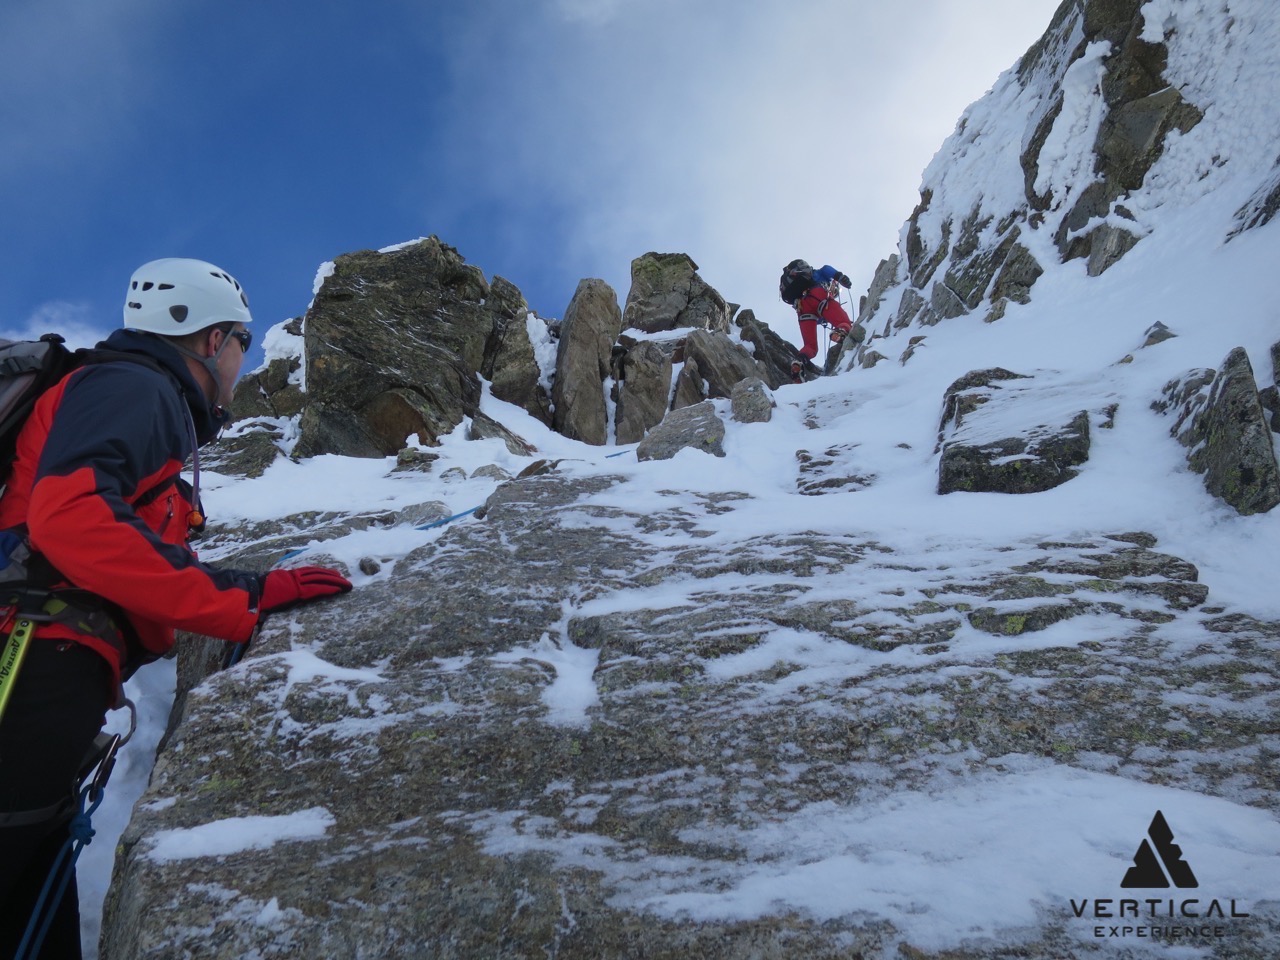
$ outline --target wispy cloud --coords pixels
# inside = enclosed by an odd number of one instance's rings
[[[55,332],[62,335],[71,349],[93,346],[117,325],[104,325],[89,304],[81,302],[51,301],[43,304],[18,327],[0,327],[0,339],[15,340],[34,340],[47,333]]]
[[[0,134],[0,187],[36,174],[45,168],[84,160],[113,144],[125,145],[135,138],[130,123],[146,89],[154,41],[164,31],[166,4],[161,0],[115,0],[109,3],[82,3],[77,0],[10,0],[0,6]]]
[[[778,311],[776,272],[793,256],[835,263],[865,283],[879,259],[893,251],[899,228],[914,206],[921,173],[960,115],[1047,27],[1057,0],[912,0],[893,5],[830,0],[759,0],[729,4],[714,0],[678,4],[662,0],[548,0],[548,6],[533,5],[453,47],[458,102],[450,114],[449,141],[469,196],[488,193],[498,204],[534,194],[559,211],[569,224],[565,259],[609,280],[625,297],[630,259],[650,249],[685,251],[699,261],[705,277],[730,298],[762,311]],[[520,57],[505,58],[494,33],[520,36]]]

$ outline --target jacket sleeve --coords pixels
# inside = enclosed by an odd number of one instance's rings
[[[138,516],[133,506],[138,497],[180,470],[191,448],[185,403],[162,373],[119,362],[88,367],[69,379],[52,419],[36,471],[27,519],[31,542],[69,582],[117,604],[129,614],[177,628],[231,640],[246,640],[257,620],[258,583],[254,575],[202,565],[185,544],[186,516],[171,518],[184,527],[180,542],[168,542]]]

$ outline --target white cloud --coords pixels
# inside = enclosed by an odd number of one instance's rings
[[[833,0],[753,0],[731,4],[710,0],[677,4],[662,0],[553,0],[556,17],[532,12],[501,27],[523,38],[526,55],[507,62],[494,57],[489,35],[479,33],[456,48],[459,165],[499,202],[532,195],[563,207],[572,227],[565,260],[614,284],[625,298],[630,259],[651,249],[689,252],[726,297],[752,307],[790,336],[789,319],[776,296],[776,272],[794,256],[837,264],[865,288],[877,261],[892,252],[900,226],[916,204],[920,175],[967,105],[981,96],[1048,26],[1057,0],[908,0],[894,5]],[[502,171],[496,182],[482,182],[489,164]]]
[[[69,348],[91,347],[106,336],[112,327],[103,325],[89,304],[81,302],[50,301],[40,305],[32,315],[20,326],[0,328],[0,339],[17,340],[34,340],[47,333],[57,333],[63,336]]]

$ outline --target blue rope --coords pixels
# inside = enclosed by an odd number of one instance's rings
[[[90,842],[95,834],[90,818],[103,801],[105,791],[95,783],[85,787],[78,795],[77,812],[68,825],[68,838],[59,852],[41,890],[22,940],[13,960],[34,960],[39,956],[41,948],[67,888],[74,874],[75,865],[83,848]],[[85,804],[92,794],[94,798],[86,811]]]
[[[481,508],[482,504],[451,516],[439,520],[414,527],[418,530],[426,530],[442,526],[456,520],[474,513]]]

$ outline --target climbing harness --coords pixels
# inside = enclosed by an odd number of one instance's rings
[[[0,601],[0,623],[4,622],[4,612],[7,608],[12,626],[0,652],[0,719],[2,719],[16,683],[16,678],[25,658],[37,625],[41,623],[67,623],[81,632],[101,638],[110,643],[116,642],[117,628],[110,612],[90,593],[74,588],[58,590],[26,588],[15,592],[9,594],[6,601]]]

